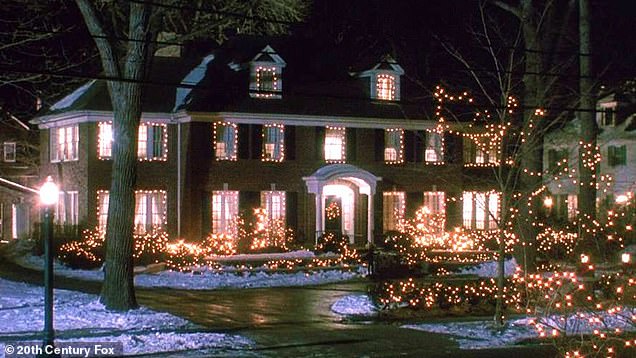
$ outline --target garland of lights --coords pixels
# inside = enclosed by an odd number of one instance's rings
[[[108,160],[112,159],[112,151],[113,135],[112,122],[98,122],[98,151],[97,155],[99,160]],[[168,155],[168,135],[167,131],[168,127],[165,123],[145,122],[140,124],[139,128],[138,139],[141,139],[141,132],[143,127],[158,127],[162,128],[161,145],[161,149],[162,151],[160,156],[153,157],[143,156],[138,153],[138,160],[151,162],[154,161],[167,161]]]
[[[213,125],[213,138],[215,157],[216,161],[237,161],[238,136],[237,124],[229,122],[215,122]],[[232,153],[228,153],[227,143],[221,138],[218,137],[219,133],[219,127],[224,127],[225,131],[231,130],[233,133],[233,142]],[[218,155],[220,154],[218,150],[220,143],[224,145],[223,155]]]

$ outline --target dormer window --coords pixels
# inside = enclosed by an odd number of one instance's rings
[[[266,46],[254,57],[250,63],[250,96],[254,98],[271,99],[277,99],[282,97],[282,70],[286,64],[282,58],[269,46]]]
[[[378,74],[377,76],[376,91],[378,99],[387,100],[396,100],[396,91],[395,76],[390,75],[386,74]]]
[[[613,108],[602,108],[598,110],[597,118],[598,117],[599,118],[599,122],[600,126],[614,126],[615,124],[615,112]]]

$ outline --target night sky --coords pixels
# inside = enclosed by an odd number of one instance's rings
[[[354,68],[386,54],[392,54],[406,70],[405,88],[412,94],[425,94],[438,83],[469,88],[472,84],[462,66],[450,57],[442,48],[441,43],[448,43],[458,48],[462,53],[478,62],[482,52],[470,31],[479,27],[477,0],[344,1],[340,0],[316,0],[306,23],[292,26],[290,40],[298,46],[298,57],[292,61],[302,61],[317,68],[324,64]],[[34,2],[9,0],[0,12],[3,19],[17,22],[0,24],[0,32],[11,32],[11,26],[20,23],[27,28],[54,29],[62,33],[17,50],[1,51],[3,77],[18,77],[30,75],[28,71],[62,73],[66,76],[45,76],[32,83],[5,84],[0,87],[0,104],[6,109],[25,117],[33,115],[35,94],[41,94],[45,104],[50,104],[91,75],[99,73],[100,67],[96,52],[73,1],[53,1],[37,6],[22,6]],[[592,0],[593,71],[598,83],[611,85],[636,76],[636,41],[633,36],[636,3],[631,0]],[[566,37],[562,48],[564,59],[575,57],[578,50],[576,42],[576,13],[574,19],[561,35]],[[491,7],[486,7],[494,22],[507,35],[515,32],[515,24],[510,15]],[[576,63],[571,62],[562,69],[564,76],[563,81],[575,82],[577,78]],[[24,25],[24,20],[40,16],[39,20]],[[564,6],[567,1],[559,0],[556,6]],[[4,34],[3,42],[9,41],[8,35]]]

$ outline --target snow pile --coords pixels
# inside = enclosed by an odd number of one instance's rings
[[[461,270],[458,274],[470,274],[485,278],[493,278],[497,277],[497,271],[498,261],[489,261],[469,268],[465,268]],[[504,273],[505,277],[509,277],[514,274],[518,266],[515,259],[514,258],[504,261]]]
[[[368,295],[348,295],[341,298],[331,306],[331,310],[335,313],[347,316],[374,316],[377,312],[377,308]]]
[[[60,341],[77,342],[123,342],[125,354],[143,354],[170,351],[213,349],[230,350],[234,352],[229,356],[236,356],[237,350],[246,350],[252,346],[252,342],[243,337],[236,335],[213,333],[200,333],[200,328],[186,320],[172,315],[143,308],[124,313],[116,313],[107,311],[95,295],[63,290],[54,290],[54,326]],[[44,325],[43,320],[43,288],[26,284],[0,279],[0,340],[18,340],[31,336],[39,338]],[[72,338],[64,339],[69,334]]]
[[[59,110],[67,108],[72,106],[97,80],[91,80],[86,83],[80,87],[51,106],[49,110]]]
[[[237,273],[228,269],[226,273],[215,270],[208,270],[202,266],[201,271],[189,272],[163,271],[156,274],[139,274],[135,276],[135,285],[139,287],[157,287],[204,290],[220,288],[249,288],[282,287],[312,285],[317,285],[344,281],[364,276],[366,271],[361,267],[348,270],[333,269],[327,270],[313,270],[308,272],[280,273],[270,273],[262,271],[256,271]],[[97,281],[103,280],[103,272],[99,270],[73,270],[56,262],[54,269],[56,275],[86,280]],[[42,257],[27,256],[18,260],[18,264],[32,269],[43,270],[43,261]]]

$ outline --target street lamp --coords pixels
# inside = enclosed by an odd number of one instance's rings
[[[53,206],[59,201],[59,187],[55,184],[49,175],[40,189],[40,202],[42,210],[42,219],[41,234],[43,238],[45,262],[44,273],[44,286],[45,290],[44,309],[44,327],[43,348],[52,347],[54,343],[53,312],[53,254],[52,250],[53,230]]]

